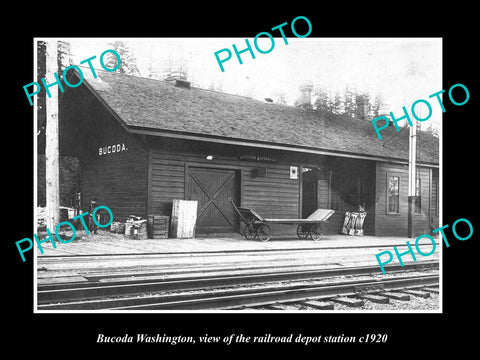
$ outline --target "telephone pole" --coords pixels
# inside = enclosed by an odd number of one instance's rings
[[[59,176],[59,159],[58,114],[59,110],[58,105],[58,89],[52,89],[50,98],[46,96],[46,146],[45,150],[46,166],[46,209],[47,217],[46,221],[48,229],[53,230],[60,221]],[[46,76],[53,77],[53,74],[58,72],[57,58],[58,59],[57,41],[50,40],[46,42]]]

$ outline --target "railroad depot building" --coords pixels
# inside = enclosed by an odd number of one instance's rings
[[[87,211],[90,198],[96,197],[98,203],[110,207],[116,220],[124,221],[131,214],[144,217],[151,215],[171,215],[173,199],[198,200],[196,234],[239,232],[239,219],[229,200],[254,210],[265,218],[305,218],[318,208],[334,209],[335,213],[324,227],[324,234],[337,234],[343,223],[345,211],[357,211],[361,205],[368,213],[364,225],[365,235],[386,236],[407,236],[408,129],[396,132],[393,125],[382,131],[383,140],[379,140],[370,122],[218,92],[191,87],[186,81],[167,82],[96,70],[97,79],[85,79],[79,87],[65,89],[60,104],[60,154],[78,157],[81,168],[82,210]],[[438,226],[439,204],[439,140],[432,135],[420,130],[417,134],[418,200],[415,205],[414,234],[423,234]],[[280,225],[272,229],[272,234],[295,233],[296,226]]]

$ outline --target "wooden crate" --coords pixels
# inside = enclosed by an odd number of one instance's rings
[[[155,239],[165,239],[169,237],[170,216],[160,215],[148,215],[147,218],[148,237]]]

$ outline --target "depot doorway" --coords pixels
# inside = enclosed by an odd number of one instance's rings
[[[188,167],[186,177],[186,200],[198,200],[197,215],[196,232],[200,234],[219,233],[238,232],[239,226],[238,218],[230,201],[231,200],[238,204],[240,187],[238,170],[197,167]]]
[[[305,218],[312,214],[317,208],[318,200],[318,180],[317,176],[318,172],[318,169],[313,167],[301,167],[302,175],[302,196],[301,217]]]

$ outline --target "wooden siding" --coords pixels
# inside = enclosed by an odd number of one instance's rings
[[[180,142],[165,139],[161,141],[151,139],[149,158],[149,195],[148,214],[170,215],[173,199],[184,199],[188,200],[185,187],[187,176],[186,170],[190,167],[200,167],[237,170],[240,184],[240,202],[241,206],[253,208],[264,217],[281,218],[301,218],[301,172],[298,179],[290,179],[290,166],[298,166],[300,171],[301,166],[317,167],[326,173],[319,177],[318,186],[318,207],[328,208],[332,191],[329,183],[327,167],[332,164],[325,165],[325,158],[316,158],[304,159],[279,153],[274,154],[278,161],[273,163],[239,160],[239,155],[248,150],[229,146],[224,146],[200,144],[188,141]],[[364,225],[365,235],[375,235],[376,211],[375,201],[376,167],[374,162],[357,162],[352,160],[342,166],[350,170],[343,174],[344,177],[356,177],[361,176],[364,180],[368,215]],[[338,234],[344,218],[344,212],[337,212],[331,217],[329,222],[324,225],[324,234]],[[295,234],[297,226],[287,225],[277,225],[272,228],[273,234]],[[257,176],[256,168],[265,168],[266,176]],[[207,155],[213,155],[213,160],[206,160]],[[341,158],[335,162],[343,162]]]
[[[329,183],[328,179],[319,179],[318,182],[318,188],[317,186],[318,195],[317,200],[318,198],[318,207],[321,208],[326,208],[324,209],[330,208],[329,199]]]
[[[193,148],[189,146],[185,146],[181,149],[163,146],[157,147],[153,146],[150,151],[149,183],[151,184],[150,188],[148,213],[170,215],[173,199],[184,199],[188,200],[185,188],[186,178],[186,168],[191,167],[200,167],[220,169],[231,169],[236,170],[240,186],[240,205],[254,209],[264,217],[283,218],[295,218],[299,217],[300,185],[300,179],[290,179],[290,166],[299,165],[290,162],[266,163],[239,160],[237,155],[230,153],[221,147],[205,148]],[[266,168],[266,177],[257,176],[256,168]],[[213,154],[213,160],[205,159],[208,154]]]
[[[438,169],[432,169],[432,180],[431,184],[432,188],[431,193],[431,210],[430,219],[432,229],[438,228],[439,226],[440,205],[439,201],[440,197],[440,192],[439,173]]]
[[[141,137],[130,134],[119,123],[101,101],[83,87],[79,87],[65,93],[60,111],[61,127],[64,135],[61,145],[65,150],[79,158],[81,170],[81,184],[82,206],[83,211],[87,211],[91,198],[96,196],[98,204],[107,206],[111,209],[115,219],[123,221],[131,214],[146,217],[148,154]],[[119,143],[120,151],[112,152],[110,147],[110,153],[99,155],[99,148],[114,146],[116,151]]]
[[[89,162],[85,164],[82,172],[82,200],[83,208],[87,207],[91,197],[96,197],[99,204],[106,205],[111,209],[115,219],[125,221],[129,215],[141,216],[146,218],[147,168],[147,162],[145,156],[145,151],[134,144],[136,140],[132,139],[126,143],[129,150],[115,154],[110,154],[101,156],[97,159]]]
[[[200,167],[237,170],[240,184],[240,206],[253,208],[264,217],[281,218],[301,218],[301,172],[298,179],[290,179],[290,166],[302,166],[317,167],[326,173],[318,180],[318,207],[328,208],[332,191],[328,176],[328,168],[334,165],[344,178],[351,178],[355,187],[359,176],[363,179],[362,189],[368,213],[364,226],[366,235],[399,235],[404,236],[407,230],[406,215],[406,200],[401,202],[401,214],[393,218],[385,215],[386,177],[385,170],[397,172],[401,177],[401,196],[406,196],[406,168],[383,163],[377,166],[374,162],[350,161],[343,165],[343,159],[336,159],[334,164],[330,163],[326,164],[324,158],[311,159],[305,160],[279,153],[274,156],[279,160],[273,163],[239,160],[239,155],[245,150],[230,146],[224,146],[200,144],[188,141],[180,142],[169,140],[151,140],[149,158],[149,195],[148,214],[170,215],[173,199],[188,199],[185,186],[187,177],[186,170],[190,167]],[[324,234],[338,234],[344,218],[344,211],[334,214],[324,226]],[[429,189],[428,170],[422,169],[423,188],[422,206],[429,204],[428,195]],[[277,234],[295,234],[296,226],[278,225],[271,229]],[[422,232],[427,222],[425,213],[417,216],[418,225]],[[265,168],[266,176],[257,176],[256,168]],[[206,160],[207,155],[213,155],[213,160]],[[430,210],[427,205],[426,213]],[[359,210],[352,207],[352,211]]]
[[[375,216],[375,236],[407,236],[408,217],[408,166],[404,165],[398,165],[382,162],[377,162],[376,171],[376,193]],[[414,215],[414,232],[415,236],[422,234],[429,233],[431,205],[430,195],[431,191],[431,169],[422,167],[419,171],[421,182],[421,212]],[[399,189],[399,214],[391,214],[387,213],[387,205],[386,201],[387,195],[387,182],[389,176],[398,176],[400,180]]]
[[[185,199],[185,163],[183,162],[174,155],[169,156],[161,153],[151,148],[149,159],[149,197],[148,212],[151,214],[171,215],[172,205],[174,199]]]
[[[263,178],[257,178],[253,176],[248,164],[245,164],[243,180],[244,185],[243,190],[244,197],[242,202],[243,206],[255,209],[265,217],[277,218],[300,217],[299,204],[299,193],[300,181],[295,179],[290,179],[290,169],[289,165],[268,164],[267,171],[267,177]]]
[[[209,161],[205,159],[206,156],[185,153],[181,154],[174,154],[152,148],[150,155],[150,161],[151,167],[150,172],[151,190],[149,212],[168,215],[171,210],[172,199],[185,199],[185,172],[186,166],[195,166],[217,168],[236,169],[240,171],[240,179],[242,188],[241,205],[247,207],[252,207],[265,217],[297,217],[299,212],[299,180],[289,180],[289,166],[274,164],[254,164],[216,156],[215,160]],[[255,177],[254,170],[258,167],[267,167],[267,177],[263,178]]]

